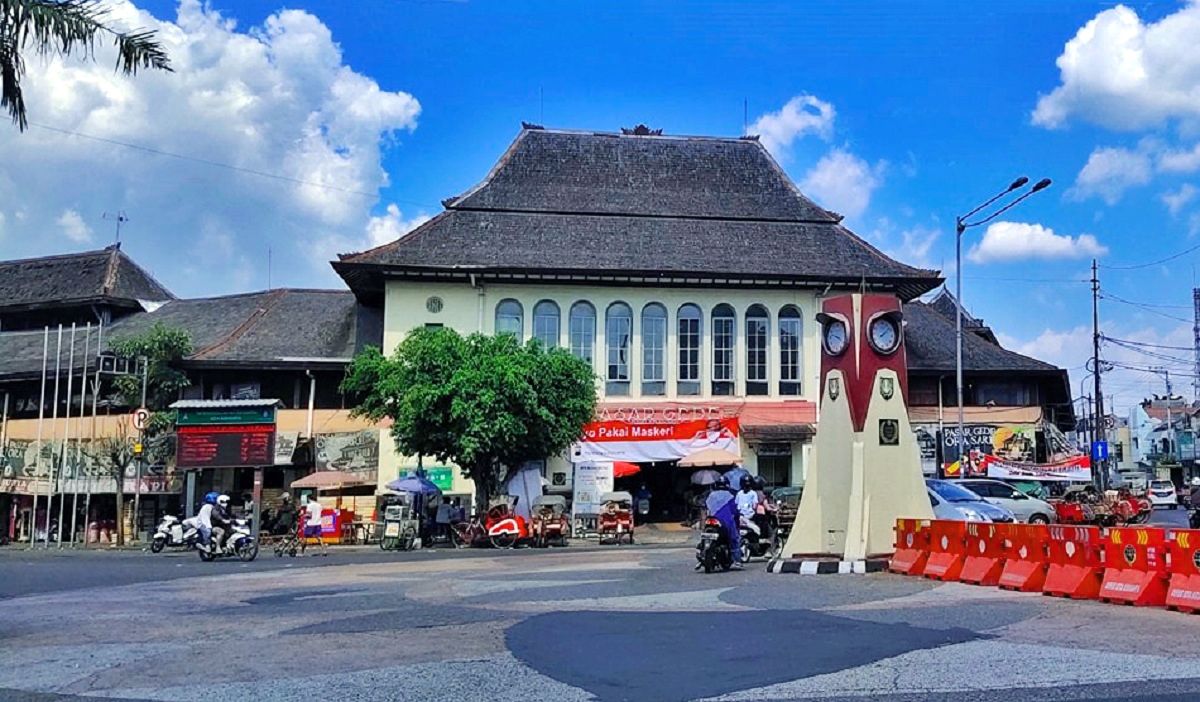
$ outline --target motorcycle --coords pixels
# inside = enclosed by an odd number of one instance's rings
[[[164,515],[153,536],[150,548],[153,553],[159,553],[167,546],[182,546],[189,549],[194,547],[199,542],[199,533],[194,522],[190,519],[182,521],[173,515]]]
[[[740,526],[739,531],[741,538],[742,561],[746,562],[751,558],[774,557],[782,547],[777,522],[773,514],[768,514],[757,522],[763,535],[758,534],[744,525]]]
[[[713,517],[706,518],[697,547],[696,556],[698,563],[696,569],[704,568],[705,573],[710,574],[716,570],[729,571],[733,566],[733,554],[728,537],[720,521]]]
[[[202,561],[209,562],[217,558],[236,557],[240,560],[246,562],[253,561],[258,554],[259,547],[257,541],[252,535],[251,529],[248,521],[244,519],[234,519],[222,547],[218,550],[215,545],[215,536],[209,545],[198,544],[196,548]]]
[[[1200,529],[1200,509],[1192,509],[1189,515],[1189,528],[1194,529]]]

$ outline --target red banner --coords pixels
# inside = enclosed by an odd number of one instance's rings
[[[574,461],[626,461],[634,463],[674,461],[705,449],[720,449],[740,457],[740,428],[737,418],[713,418],[671,423],[653,423],[618,421],[599,421],[584,425],[584,438],[575,446],[572,457]]]
[[[1090,457],[1081,455],[1057,462],[1044,464],[1010,462],[1001,460],[991,456],[985,456],[981,462],[989,478],[1015,480],[1059,480],[1079,482],[1089,482],[1092,478]]]

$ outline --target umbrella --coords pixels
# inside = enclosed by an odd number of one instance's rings
[[[427,479],[414,474],[410,474],[405,477],[395,480],[386,485],[387,488],[396,492],[402,492],[422,494],[427,496],[440,495],[442,491],[436,485]]]
[[[690,482],[695,485],[709,485],[715,482],[721,475],[718,471],[710,469],[702,469],[694,472],[691,477]]]
[[[356,476],[340,471],[319,471],[291,482],[291,488],[310,489],[334,489],[357,486],[367,484],[368,482]]]
[[[741,457],[723,449],[706,448],[687,456],[679,461],[679,467],[698,467],[733,466],[741,463]]]
[[[741,483],[744,478],[749,476],[750,474],[747,470],[739,466],[732,469],[726,472],[725,476],[731,488],[737,490],[741,490]]]
[[[636,474],[640,472],[641,468],[638,464],[624,461],[613,461],[613,478],[619,478],[628,477]]]

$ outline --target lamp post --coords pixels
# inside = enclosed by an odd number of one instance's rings
[[[1035,193],[1048,187],[1052,181],[1047,177],[1039,181],[1029,190],[989,215],[977,221],[969,222],[968,219],[1004,197],[1026,185],[1030,180],[1023,176],[1016,179],[1004,190],[963,215],[956,217],[956,291],[955,295],[956,311],[956,377],[958,420],[958,435],[957,439],[959,470],[959,479],[967,477],[965,468],[964,457],[965,450],[962,353],[963,337],[962,320],[964,313],[962,302],[961,248],[962,236],[966,229],[986,224]]]

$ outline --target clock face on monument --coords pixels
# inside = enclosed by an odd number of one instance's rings
[[[824,345],[827,352],[831,355],[840,355],[845,351],[848,344],[848,338],[847,329],[845,323],[835,319],[830,321],[825,325],[824,336]]]
[[[871,344],[876,351],[883,354],[889,354],[895,351],[899,344],[900,336],[898,326],[893,319],[886,317],[880,317],[871,322],[869,332]]]

